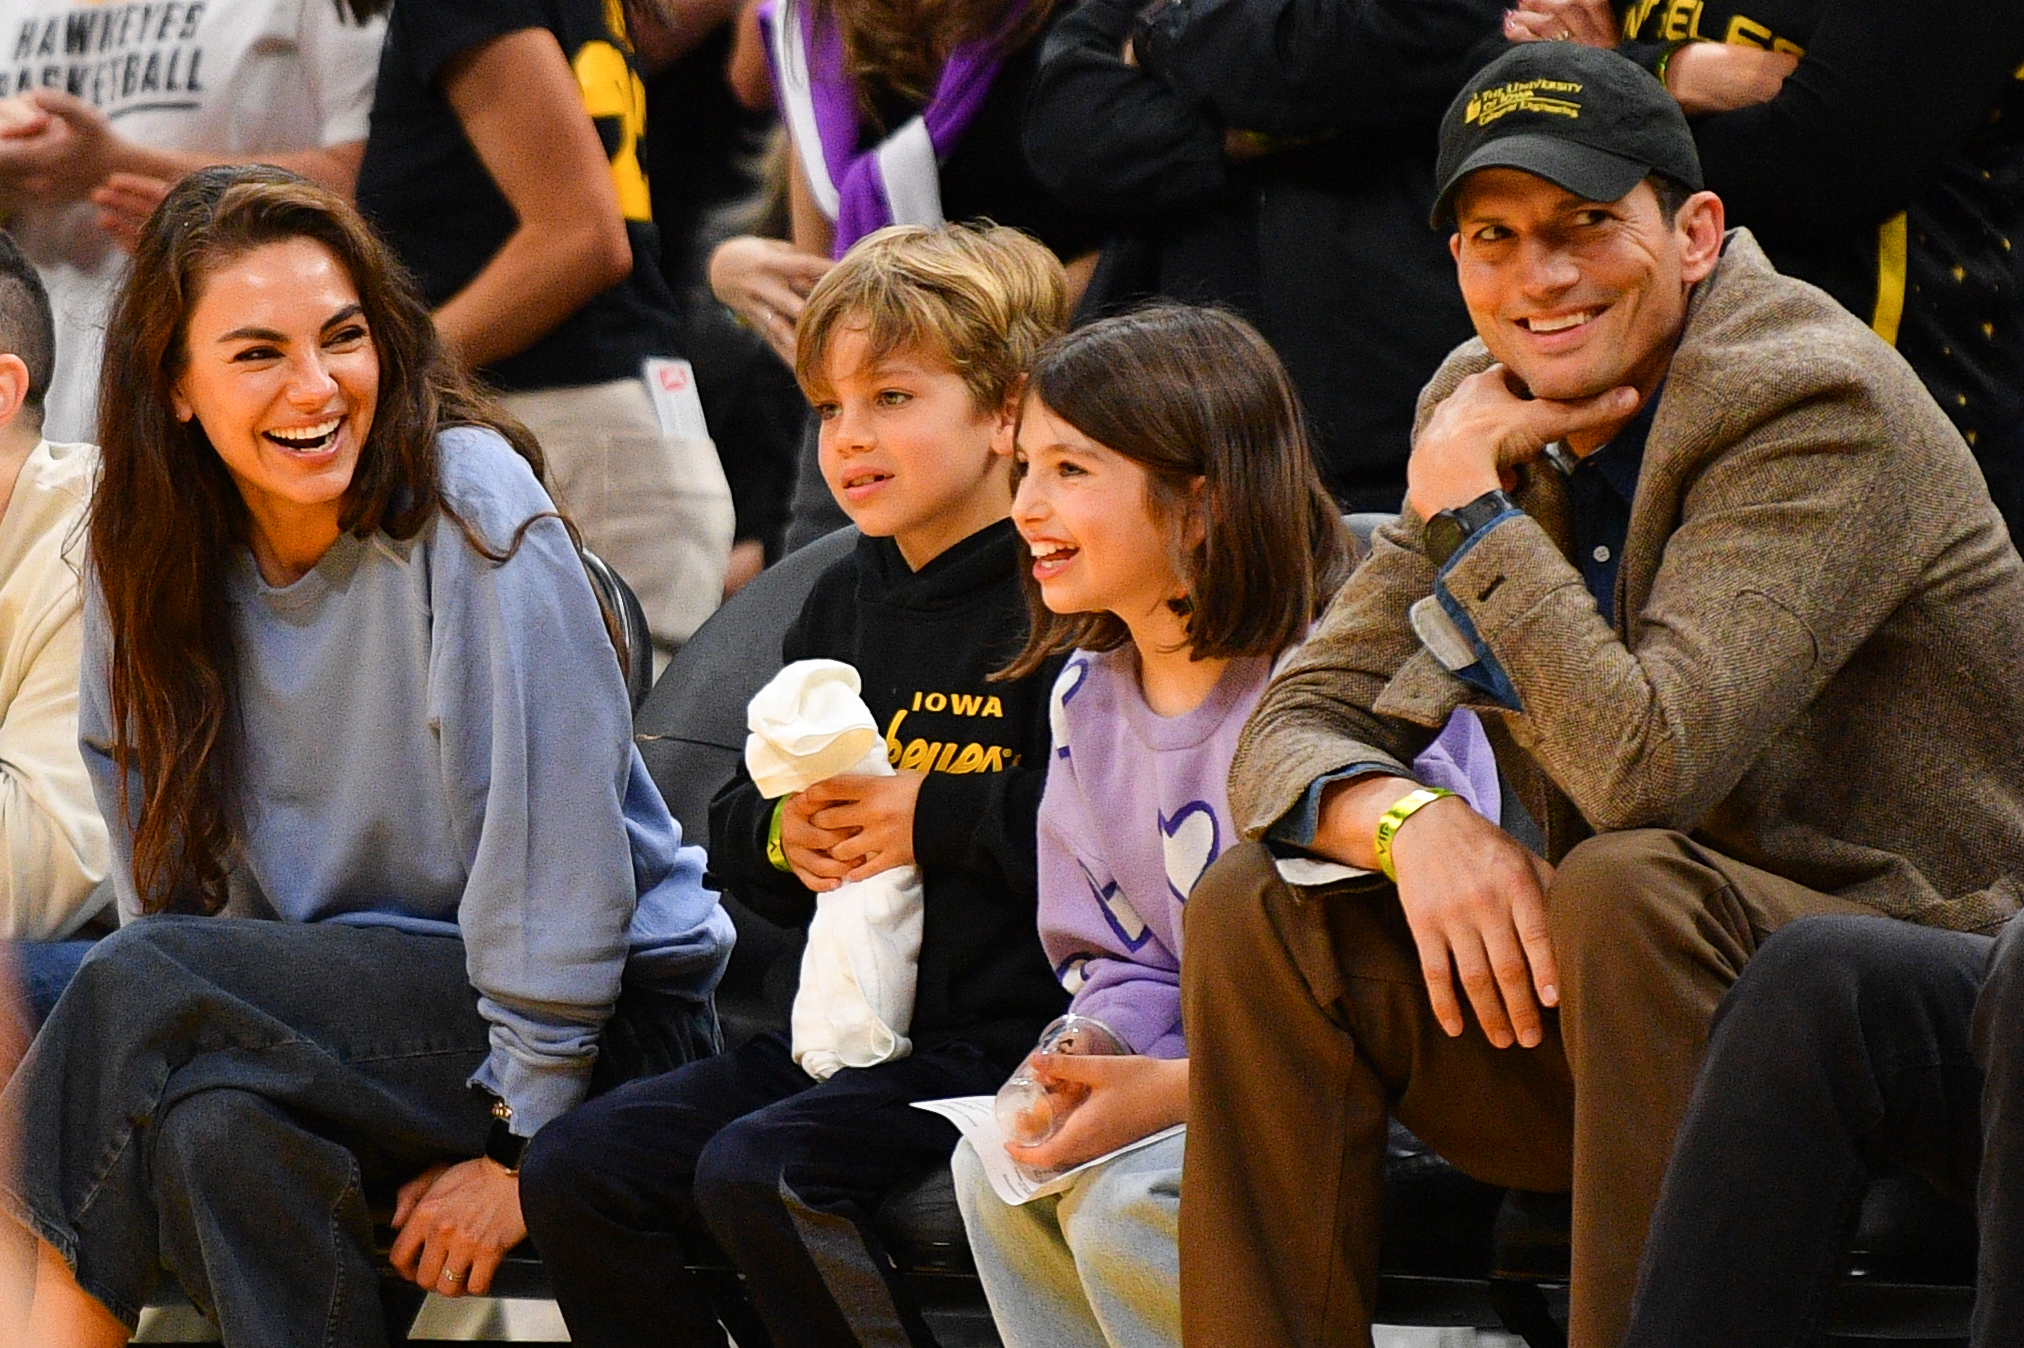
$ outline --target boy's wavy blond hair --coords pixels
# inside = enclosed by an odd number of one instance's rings
[[[1061,262],[1044,245],[1016,229],[984,223],[934,226],[889,226],[863,238],[814,286],[797,326],[796,378],[811,402],[825,401],[831,393],[826,376],[829,353],[840,332],[856,328],[865,334],[867,364],[876,364],[903,352],[918,352],[945,364],[963,379],[980,411],[995,411],[1014,397],[1040,349],[1067,327],[1067,283]]]

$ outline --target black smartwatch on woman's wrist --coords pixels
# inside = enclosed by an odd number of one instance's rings
[[[473,1087],[489,1100],[493,1120],[485,1143],[484,1156],[500,1165],[509,1176],[517,1176],[523,1158],[531,1139],[513,1133],[511,1126],[513,1116],[511,1108],[504,1100],[479,1087]]]

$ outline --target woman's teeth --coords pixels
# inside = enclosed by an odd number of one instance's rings
[[[342,418],[334,418],[313,426],[282,431],[272,430],[265,432],[266,437],[283,448],[299,452],[311,452],[325,448],[334,437],[342,422]]]

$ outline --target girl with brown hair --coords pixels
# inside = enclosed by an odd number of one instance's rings
[[[234,1343],[384,1342],[368,1203],[396,1197],[394,1265],[428,1290],[484,1292],[500,1256],[522,1237],[516,1168],[527,1137],[582,1098],[623,978],[646,1060],[663,1067],[710,1050],[716,1035],[707,997],[729,948],[730,928],[631,745],[627,698],[569,529],[543,492],[534,442],[470,389],[386,248],[336,195],[276,169],[206,169],[176,187],[145,227],[111,327],[100,413],[104,465],[91,523],[80,732],[112,838],[123,927],[86,960],[6,1094],[34,1140],[4,1198],[41,1244],[31,1337],[36,1343],[121,1344],[165,1265]]]
[[[1185,902],[1199,877],[1238,838],[1225,787],[1239,735],[1280,657],[1299,644],[1349,572],[1349,537],[1313,466],[1296,397],[1280,362],[1255,329],[1221,311],[1166,304],[1094,323],[1055,341],[1035,362],[1019,421],[1014,522],[1031,555],[1026,590],[1033,626],[1013,675],[1067,652],[1051,698],[1052,751],[1038,819],[1039,935],[1083,1031],[1059,1049],[1046,1034],[1024,1070],[1048,1092],[1013,1115],[1002,1155],[1047,1176],[1102,1161],[1023,1203],[1000,1196],[978,1149],[966,1140],[954,1155],[957,1195],[980,1275],[1006,1348],[1157,1348],[1179,1344],[1178,1217],[1189,1073],[1179,982]],[[1500,797],[1483,730],[1463,712],[1418,760],[1423,780],[1462,793],[1494,816]]]

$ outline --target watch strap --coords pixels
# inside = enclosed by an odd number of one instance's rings
[[[510,1175],[517,1175],[531,1139],[512,1132],[512,1109],[502,1100],[494,1096],[491,1101],[492,1124],[487,1136],[484,1152],[485,1157],[500,1165]]]

